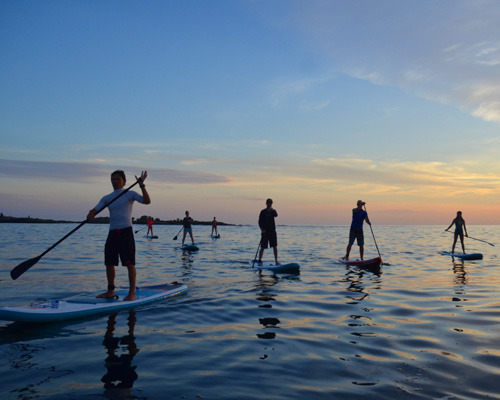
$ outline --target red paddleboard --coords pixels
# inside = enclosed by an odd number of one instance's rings
[[[358,266],[365,267],[373,267],[382,265],[382,261],[381,257],[376,257],[376,258],[361,260],[357,259],[353,260],[346,260],[342,258],[338,260],[339,262],[348,265]]]

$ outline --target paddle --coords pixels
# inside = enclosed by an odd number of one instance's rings
[[[254,267],[255,262],[257,258],[258,253],[261,245],[261,240],[259,240],[259,244],[257,248],[257,250],[252,263],[252,267]]]
[[[378,247],[374,234],[371,224],[369,224],[370,228],[374,241],[379,257],[382,258],[381,255],[381,254]],[[366,208],[366,204],[365,206],[364,204],[365,212],[367,212]],[[382,264],[389,265],[391,264],[384,263]]]
[[[479,239],[464,235],[464,237],[468,237],[467,238],[482,242],[486,243],[492,246],[493,246],[495,245],[491,243],[484,240]],[[447,230],[446,231],[452,234],[453,234],[455,233]]]
[[[144,227],[134,232],[137,233],[147,228],[147,227],[148,226]]]
[[[74,229],[59,240],[37,257],[27,260],[18,265],[10,271],[11,279],[15,280],[29,269],[34,265],[46,254],[88,222],[88,220],[84,220]],[[139,183],[139,178],[135,183],[130,186],[104,206],[101,210],[99,210],[94,214],[96,215],[102,211],[111,204],[119,198],[126,193],[134,186]]]
[[[173,239],[173,240],[177,240],[178,235],[180,234],[183,229],[183,226],[178,233],[177,233]]]

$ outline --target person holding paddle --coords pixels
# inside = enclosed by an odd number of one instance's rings
[[[87,221],[92,221],[97,213],[107,206],[109,208],[110,220],[110,228],[105,246],[105,257],[106,273],[108,285],[106,293],[96,296],[99,298],[114,298],[115,267],[119,264],[119,257],[123,265],[128,268],[129,288],[129,292],[124,301],[136,300],[136,296],[135,292],[136,286],[135,251],[135,242],[132,227],[132,220],[131,216],[133,203],[136,201],[143,204],[150,204],[151,200],[144,183],[147,177],[147,171],[142,171],[141,176],[137,180],[142,192],[142,196],[136,192],[127,190],[127,193],[123,193],[126,182],[126,178],[125,173],[121,170],[116,170],[111,175],[111,181],[114,191],[102,198],[96,206],[87,214]]]
[[[148,235],[152,236],[154,235],[153,232],[153,226],[154,222],[152,218],[149,218],[147,222],[147,226],[148,228],[147,233],[147,237]]]
[[[463,252],[465,253],[464,240],[464,230],[465,232],[465,236],[469,237],[468,236],[465,221],[462,216],[462,212],[461,211],[457,211],[457,215],[455,219],[454,218],[450,225],[445,231],[448,231],[454,224],[455,226],[454,239],[452,247],[452,253],[454,253],[455,248],[457,240],[457,239],[460,235],[461,244]]]
[[[371,226],[367,213],[363,208],[366,203],[361,200],[357,200],[357,207],[352,210],[353,214],[352,221],[350,229],[349,240],[347,248],[345,257],[342,258],[348,261],[350,252],[355,240],[356,240],[359,247],[360,253],[360,259],[363,260],[364,250],[363,222],[366,221]]]
[[[191,238],[193,246],[194,244],[194,239],[192,231],[192,223],[194,222],[192,218],[190,216],[188,211],[185,212],[185,217],[183,220],[183,227],[184,231],[183,234],[182,245],[184,245],[185,239],[188,232],[190,236]]]
[[[273,248],[274,256],[276,265],[281,265],[278,261],[277,237],[276,230],[275,219],[278,215],[276,210],[272,207],[273,203],[272,199],[268,198],[266,201],[266,208],[260,211],[259,217],[258,224],[261,230],[260,253],[259,251],[258,265],[262,265],[262,258],[264,251],[268,246]]]

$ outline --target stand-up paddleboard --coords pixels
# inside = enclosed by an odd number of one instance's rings
[[[209,236],[213,239],[217,239],[220,238],[220,234],[216,234],[218,235],[211,235]]]
[[[341,263],[352,266],[358,266],[363,268],[372,269],[380,268],[382,261],[381,257],[377,257],[375,258],[362,260],[356,259],[352,260],[348,260],[341,258],[338,261]]]
[[[186,251],[199,251],[199,247],[193,244],[186,244],[181,246],[181,250]]]
[[[479,260],[483,259],[483,254],[481,253],[454,253],[444,251],[440,254],[450,256],[464,260]]]
[[[148,239],[158,239],[158,236],[156,235],[145,235],[144,237]]]
[[[259,270],[267,270],[278,273],[298,273],[300,270],[300,265],[297,263],[289,263],[277,265],[273,263],[265,262],[259,265],[258,261],[250,261],[250,265]]]
[[[22,306],[6,307],[0,307],[0,320],[44,323],[60,321],[86,317],[101,314],[107,314],[136,307],[142,305],[184,294],[187,290],[187,286],[175,283],[161,285],[138,287],[136,290],[137,299],[132,301],[125,301],[121,300],[128,295],[128,289],[114,291],[119,299],[107,299],[93,298],[78,300],[52,300],[41,303]]]

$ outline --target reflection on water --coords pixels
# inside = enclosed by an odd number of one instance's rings
[[[101,380],[104,384],[105,391],[104,396],[108,398],[116,398],[119,396],[130,398],[131,394],[131,390],[138,377],[136,370],[137,367],[132,365],[133,360],[136,354],[140,351],[135,342],[134,330],[137,320],[136,311],[130,310],[127,322],[128,331],[126,335],[117,337],[115,335],[117,313],[109,316],[106,331],[103,342],[107,355],[105,362],[106,372]]]
[[[453,270],[455,274],[453,282],[457,285],[466,285],[468,280],[467,272],[466,271],[465,267],[464,260],[460,260],[462,261],[453,261]]]

